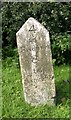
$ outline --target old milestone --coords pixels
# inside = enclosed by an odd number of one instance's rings
[[[17,39],[17,43],[19,55],[20,65],[21,69],[22,79],[24,93],[24,97],[26,102],[33,105],[44,104],[54,105],[55,103],[55,98],[54,100],[55,94],[55,86],[54,77],[52,61],[52,56],[50,44],[49,31],[42,25],[36,20],[34,18],[30,17],[20,29],[16,34]]]

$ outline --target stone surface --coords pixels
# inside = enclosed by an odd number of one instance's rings
[[[17,42],[19,55],[21,71],[22,75],[22,80],[24,91],[24,96],[26,102],[27,100],[27,103],[31,103],[32,105],[45,104],[54,104],[55,89],[54,76],[52,62],[52,57],[50,45],[49,33],[38,21],[31,17],[32,18],[29,18],[16,34],[17,38]]]

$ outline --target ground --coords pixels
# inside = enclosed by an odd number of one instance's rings
[[[24,117],[29,118],[69,118],[69,103],[71,103],[71,100],[69,98],[69,66],[67,65],[54,66],[55,83],[56,89],[56,105],[54,106],[49,106],[46,104],[47,105],[36,106],[32,106],[27,104],[24,100],[24,95],[23,91],[22,80],[20,71],[20,67],[18,63],[18,60],[13,58],[9,58],[11,57],[8,58],[4,60],[3,61],[3,72],[2,89],[3,103],[2,116],[6,118],[8,117],[19,118],[26,118]]]

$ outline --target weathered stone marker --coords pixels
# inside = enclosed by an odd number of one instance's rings
[[[37,21],[33,18],[29,18],[16,34],[17,38],[17,42],[19,54],[20,63],[22,76],[22,80],[24,91],[25,102],[26,101],[32,104],[32,105],[45,104],[45,103],[50,104],[54,104],[55,90],[54,78],[52,62],[52,56],[50,46],[49,32]]]

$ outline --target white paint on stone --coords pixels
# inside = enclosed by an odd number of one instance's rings
[[[46,37],[45,41],[46,39],[46,46],[45,44],[46,48],[46,57],[48,53],[48,46],[50,43],[48,42],[50,42],[49,37],[49,32],[47,32]],[[48,44],[48,43],[49,43],[49,44]]]
[[[36,43],[34,42],[33,41],[31,45],[31,49],[32,59],[33,57],[32,62],[32,68],[31,66],[32,70],[32,80],[33,82],[37,79],[36,76],[37,78],[36,73],[37,72],[36,65],[37,60],[36,55]]]

